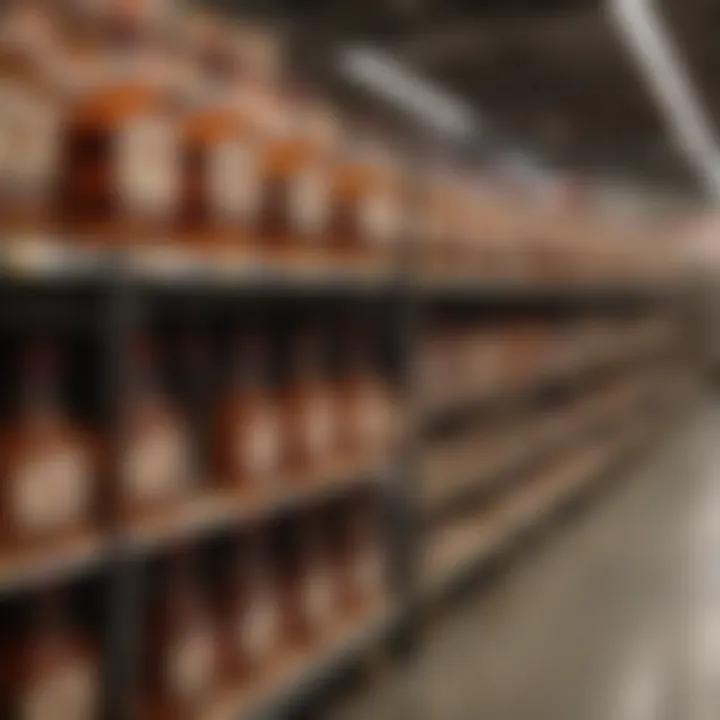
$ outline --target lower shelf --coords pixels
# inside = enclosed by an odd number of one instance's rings
[[[657,426],[620,429],[612,440],[588,448],[539,471],[514,492],[483,511],[481,515],[469,517],[439,532],[427,553],[420,586],[423,602],[434,603],[459,585],[485,562],[507,547],[525,531],[552,515],[554,511],[595,482],[617,463],[648,442],[657,433]]]
[[[296,707],[340,672],[359,660],[386,638],[396,624],[400,614],[390,606],[382,605],[344,622],[333,630],[332,634],[316,645],[285,653],[273,668],[263,678],[253,685],[231,689],[221,694],[201,715],[200,720],[249,720],[287,717],[289,710]]]

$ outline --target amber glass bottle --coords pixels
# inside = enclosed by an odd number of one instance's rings
[[[222,634],[224,663],[228,683],[233,684],[260,672],[270,664],[281,649],[283,640],[281,610],[278,579],[270,558],[267,538],[257,530],[242,538],[230,568],[222,602]]]
[[[121,406],[122,447],[117,504],[120,517],[130,520],[134,518],[157,514],[170,509],[186,498],[191,491],[194,480],[194,455],[186,422],[162,388],[158,376],[156,353],[149,340],[138,335],[129,345],[127,358],[129,370],[128,382]]]
[[[182,125],[182,192],[180,232],[183,237],[194,242],[227,245],[249,249],[248,241],[257,225],[261,203],[258,151],[232,105],[222,94],[221,86],[207,96],[198,100],[195,108],[187,113]]]
[[[351,259],[365,261],[383,261],[395,258],[401,242],[404,229],[404,200],[399,168],[391,158],[374,148],[360,147],[342,161],[335,172],[332,213],[333,223],[332,229],[333,241],[348,253]]]
[[[327,350],[320,335],[313,331],[305,331],[297,336],[293,350],[294,361],[285,402],[286,438],[287,456],[289,467],[300,472],[326,469],[337,457],[338,439],[336,394],[327,369]]]
[[[161,582],[147,625],[146,649],[144,655],[146,662],[146,697],[148,704],[159,709],[158,718],[193,718],[218,688],[219,676],[219,656],[216,631],[210,609],[197,568],[197,559],[194,553],[183,549],[166,560]]]
[[[284,574],[283,597],[285,623],[290,641],[300,645],[322,644],[332,633],[338,621],[338,593],[337,579],[331,560],[323,514],[319,511],[310,511],[298,520],[294,529],[294,549]]]
[[[6,431],[2,444],[2,461],[4,493],[2,533],[4,541],[16,546],[27,546],[70,537],[91,527],[95,498],[93,458],[88,440],[66,415],[61,397],[57,353],[50,347],[32,347],[24,356],[21,371],[21,394],[18,413],[11,428]]]
[[[50,231],[54,196],[57,186],[58,161],[63,114],[63,93],[49,66],[54,35],[49,19],[40,8],[20,5],[0,18],[0,229],[9,233],[44,233]]]
[[[381,535],[378,499],[369,495],[362,495],[343,502],[334,515],[336,532],[333,546],[336,571],[339,581],[340,597],[344,611],[350,616],[369,611],[383,599],[385,579],[385,557]]]
[[[277,481],[281,458],[282,425],[279,408],[268,381],[270,361],[266,338],[260,333],[250,332],[236,340],[233,356],[233,365],[218,411],[216,432],[219,473],[231,487],[238,487],[266,489]]]
[[[11,717],[26,720],[96,720],[100,715],[100,661],[96,651],[71,625],[63,597],[58,592],[44,594],[35,602],[28,633],[22,637],[15,650],[9,682]]]
[[[340,402],[340,425],[344,451],[363,460],[377,460],[387,453],[394,443],[395,427],[395,409],[390,388],[383,377],[372,346],[372,340],[361,328],[357,328],[348,338],[346,346],[346,357],[343,366],[343,380],[339,394]]]

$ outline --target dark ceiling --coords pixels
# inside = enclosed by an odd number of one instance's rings
[[[268,14],[298,32],[300,54],[331,68],[333,47],[349,39],[375,42],[430,78],[436,79],[476,106],[483,117],[507,143],[532,148],[551,164],[637,178],[647,182],[687,189],[695,187],[683,160],[675,153],[653,102],[598,0],[361,0],[245,0],[241,9]],[[656,0],[690,66],[716,123],[720,123],[720,49],[715,38],[720,27],[720,0]],[[225,5],[242,5],[228,0]]]

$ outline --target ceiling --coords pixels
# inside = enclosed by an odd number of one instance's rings
[[[693,191],[696,186],[683,160],[674,150],[652,100],[598,0],[362,0],[244,0],[241,10],[262,12],[284,22],[298,40],[299,63],[332,72],[336,46],[349,40],[370,42],[380,46],[426,76],[436,80],[474,104],[492,129],[493,140],[530,149],[549,164],[607,175],[618,175],[652,184]],[[720,49],[715,38],[720,27],[720,3],[715,0],[656,0],[681,48],[716,124],[720,123]],[[225,5],[240,6],[239,2],[225,1]]]

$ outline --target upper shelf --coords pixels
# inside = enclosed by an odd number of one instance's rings
[[[161,290],[202,291],[307,294],[375,294],[403,288],[419,299],[482,302],[548,302],[571,303],[609,299],[620,300],[665,297],[692,286],[690,274],[678,272],[670,276],[580,277],[541,277],[529,274],[502,277],[488,272],[432,272],[414,273],[401,263],[384,259],[362,260],[317,252],[248,254],[232,250],[206,250],[169,246],[139,246],[113,249],[70,245],[52,239],[7,240],[0,247],[0,279],[7,285],[24,287],[37,285],[64,287],[69,284],[124,282],[140,288]]]

